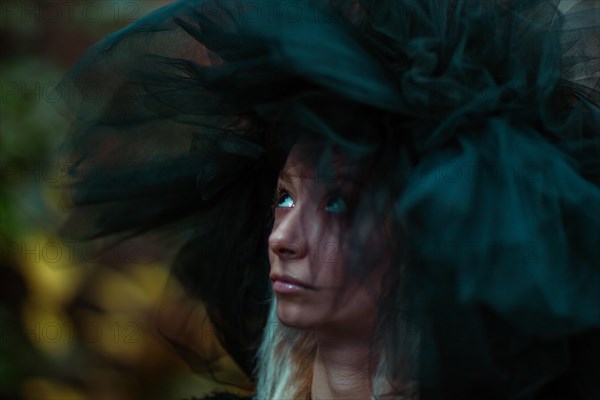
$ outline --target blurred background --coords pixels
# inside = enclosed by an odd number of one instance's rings
[[[58,99],[53,89],[85,49],[105,36],[170,2],[166,0],[113,1],[62,0],[52,1],[1,0],[0,5],[0,399],[178,399],[200,397],[214,390],[225,390],[243,394],[250,394],[253,386],[219,346],[202,306],[183,295],[177,284],[169,279],[169,260],[178,247],[177,239],[154,236],[140,237],[102,251],[98,242],[65,242],[56,233],[68,209],[62,189],[68,166],[56,161],[56,154],[68,133],[68,126],[55,108]],[[204,363],[197,360],[211,360],[210,369]]]

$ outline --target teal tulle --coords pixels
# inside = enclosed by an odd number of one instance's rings
[[[204,301],[221,335],[221,342],[250,375],[270,296],[266,242],[271,226],[270,208],[277,174],[292,143],[305,132],[344,149],[352,155],[377,159],[355,216],[356,228],[384,203],[402,232],[398,258],[407,271],[400,282],[403,298],[392,299],[421,330],[420,384],[423,398],[599,399],[600,314],[600,4],[595,1],[463,1],[363,0],[359,1],[180,1],[165,7],[101,41],[86,53],[62,84],[78,87],[78,96],[65,99],[64,110],[73,116],[73,135],[68,147],[75,182],[70,188],[76,206],[63,231],[87,239],[116,234],[135,235],[151,229],[184,230],[190,236],[175,262],[174,273],[191,293]]]
[[[599,268],[600,252],[600,231],[594,227],[600,225],[600,213],[592,206],[600,204],[600,189],[577,173],[575,160],[540,139],[539,134],[512,126],[506,120],[489,118],[485,128],[485,135],[464,135],[456,149],[441,152],[422,161],[423,172],[411,180],[405,194],[397,204],[396,212],[405,218],[413,243],[412,251],[427,267],[427,271],[419,271],[422,287],[427,287],[428,274],[447,277],[456,283],[456,299],[461,302],[486,304],[532,333],[551,336],[560,335],[597,326],[600,282]],[[537,323],[531,320],[532,315],[540,319]],[[448,223],[448,215],[457,223]],[[442,230],[439,221],[446,221]]]

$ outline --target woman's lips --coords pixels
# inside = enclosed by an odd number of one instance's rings
[[[272,275],[271,278],[274,291],[279,293],[288,294],[298,293],[303,291],[310,290],[314,290],[314,288],[302,282],[291,277],[284,276]]]

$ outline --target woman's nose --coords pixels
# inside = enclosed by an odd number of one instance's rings
[[[305,256],[307,252],[306,231],[302,217],[299,209],[296,208],[285,212],[285,215],[276,219],[274,227],[269,237],[268,242],[269,247],[280,259],[289,260],[299,259]]]

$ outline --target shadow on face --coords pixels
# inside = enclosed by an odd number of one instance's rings
[[[361,164],[339,154],[307,143],[297,143],[292,149],[279,175],[274,207],[274,225],[269,240],[270,276],[277,301],[277,316],[283,324],[297,328],[325,330],[336,335],[368,336],[372,334],[376,316],[376,305],[381,293],[382,279],[387,265],[386,258],[381,256],[386,250],[383,228],[375,226],[375,220],[361,219],[361,229],[351,229],[349,222],[355,202],[363,187],[360,177],[362,173]],[[365,265],[357,272],[349,270],[350,262],[365,252],[377,254],[372,265]]]

